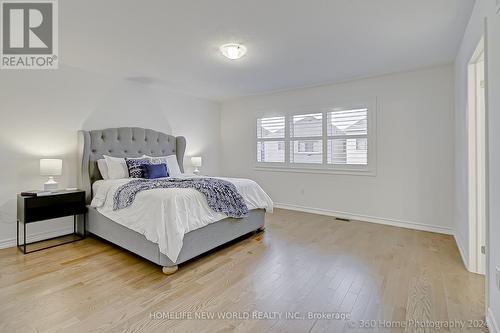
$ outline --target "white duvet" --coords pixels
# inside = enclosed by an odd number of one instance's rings
[[[115,179],[113,180],[101,180],[94,183],[93,188],[94,196],[91,206],[96,208],[100,213],[112,220],[142,234],[150,241],[158,244],[160,252],[164,254],[175,263],[183,245],[184,234],[225,218],[225,214],[216,212],[209,207],[204,195],[194,189],[171,188],[167,189],[155,189],[139,192],[132,205],[126,208],[113,211],[113,198],[116,191],[120,186],[133,179]],[[251,180],[236,178],[219,178],[229,181],[234,184],[239,192],[243,197],[249,209],[265,209],[268,213],[273,211],[273,202],[257,183]],[[190,178],[194,175],[184,175],[183,178]]]

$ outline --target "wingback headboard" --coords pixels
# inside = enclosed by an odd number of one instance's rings
[[[97,166],[97,160],[102,159],[103,155],[107,155],[117,157],[139,157],[143,155],[156,156],[161,156],[176,155],[181,171],[184,172],[183,161],[186,146],[186,142],[185,138],[181,136],[177,137],[149,129],[130,127],[124,127],[120,128],[110,128],[101,130],[83,131],[78,131],[79,173],[79,187],[87,192],[87,203],[90,203],[92,196],[92,184],[96,181],[102,178]]]

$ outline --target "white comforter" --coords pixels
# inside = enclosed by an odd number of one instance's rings
[[[175,188],[146,190],[138,193],[132,205],[123,209],[113,211],[113,198],[116,191],[120,186],[132,180],[130,179],[118,179],[114,180],[102,180],[94,183],[94,196],[91,206],[96,208],[100,213],[112,220],[144,235],[148,240],[158,244],[160,252],[164,254],[175,263],[182,248],[184,235],[189,232],[226,218],[224,214],[213,211],[209,206],[203,194],[194,189],[180,189]],[[257,183],[251,180],[235,178],[220,178],[232,182],[244,199],[249,209],[265,209],[268,213],[273,211],[273,202]],[[185,175],[181,177],[193,177],[193,175]]]

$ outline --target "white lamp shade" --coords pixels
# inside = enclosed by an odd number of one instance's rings
[[[62,159],[40,159],[40,175],[45,176],[60,176],[62,173]]]
[[[191,160],[192,166],[197,167],[201,167],[202,165],[202,157],[191,157]]]

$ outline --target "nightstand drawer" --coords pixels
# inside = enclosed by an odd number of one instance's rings
[[[86,212],[86,207],[81,205],[80,203],[72,203],[63,205],[59,204],[56,204],[39,207],[32,208],[27,211],[25,211],[24,220],[25,223],[33,222],[43,220],[56,218],[74,215],[82,214]]]
[[[17,195],[17,222],[16,226],[17,238],[17,247],[25,254],[73,242],[84,239],[86,234],[86,215],[87,211],[86,202],[85,191],[77,190],[63,190],[44,196],[37,197]],[[48,246],[29,251],[27,250],[27,246],[42,242],[49,239],[39,240],[27,243],[27,227],[30,223],[58,218],[69,216],[73,216],[73,233],[62,236],[73,235],[71,241]],[[83,221],[78,221],[78,215],[82,215]],[[78,225],[83,226],[83,228],[78,228]],[[22,223],[22,230],[19,228]],[[77,239],[73,238],[77,235]],[[83,229],[83,232],[78,232]]]
[[[18,219],[22,222],[27,223],[73,215],[84,214],[86,211],[85,196],[85,192],[74,192],[70,193],[56,194],[44,197],[18,197]]]

